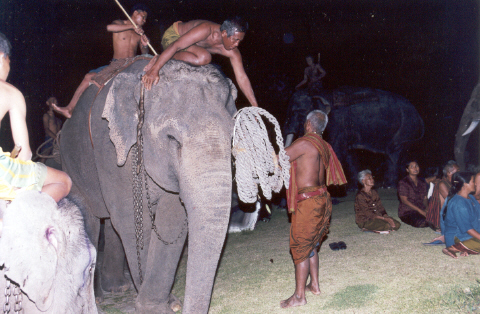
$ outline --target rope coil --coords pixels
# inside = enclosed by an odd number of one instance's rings
[[[289,174],[290,167],[289,158],[284,150],[283,139],[278,122],[271,114],[262,108],[254,107],[247,107],[240,110],[234,115],[235,123],[232,143],[233,147],[232,152],[235,159],[236,173],[236,179],[239,198],[246,203],[252,203],[257,200],[258,190],[258,184],[261,187],[263,194],[267,199],[271,199],[272,195],[272,191],[279,192],[284,184],[288,188],[290,175]],[[278,161],[273,147],[269,140],[267,129],[263,120],[262,116],[274,125],[277,145],[279,149]]]

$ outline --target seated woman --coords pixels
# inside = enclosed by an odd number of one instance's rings
[[[476,199],[469,193],[475,192],[474,174],[469,172],[456,172],[452,178],[452,186],[450,190],[441,214],[441,225],[442,232],[445,237],[446,248],[442,250],[443,253],[457,259],[456,253],[460,252],[462,256],[467,256],[471,254],[479,254],[480,250],[480,205]]]
[[[415,161],[411,161],[406,164],[406,170],[408,174],[406,177],[399,181],[397,190],[400,201],[398,212],[399,218],[405,223],[417,228],[421,228],[428,227],[428,223],[426,219],[427,197],[428,187],[427,183],[418,177],[420,170],[418,163]]]
[[[356,224],[364,231],[371,231],[375,232],[397,230],[401,227],[401,223],[388,216],[382,204],[378,193],[372,189],[374,185],[374,180],[371,171],[367,169],[359,172],[357,178],[359,183],[362,185],[362,189],[358,191],[357,195],[356,195],[354,207]]]

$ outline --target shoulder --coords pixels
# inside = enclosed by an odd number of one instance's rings
[[[121,25],[126,24],[126,21],[122,20],[115,20],[110,24]]]
[[[9,106],[10,108],[11,104],[13,104],[17,105],[19,103],[24,104],[24,99],[23,95],[17,88],[10,84],[4,81],[0,81],[0,105],[5,106]]]

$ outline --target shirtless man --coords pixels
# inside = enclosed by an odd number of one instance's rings
[[[26,105],[25,100],[21,92],[12,85],[6,82],[10,69],[10,44],[4,35],[0,32],[0,121],[5,116],[8,111],[9,115],[12,134],[15,145],[21,147],[20,151],[17,158],[10,158],[10,153],[4,153],[0,147],[1,178],[0,185],[0,199],[11,200],[15,198],[17,190],[22,188],[32,190],[38,190],[47,193],[57,202],[68,194],[72,184],[70,178],[66,173],[46,166],[40,163],[35,163],[31,161],[32,153],[29,144],[29,139],[26,121]]]
[[[129,20],[116,20],[107,26],[107,31],[113,33],[113,45],[114,53],[112,62],[123,59],[136,57],[137,52],[137,47],[140,48],[142,54],[148,53],[148,46],[149,40],[144,34],[142,27],[145,23],[147,18],[147,9],[145,5],[141,4],[138,4],[133,7],[131,17],[137,26],[136,29]],[[109,66],[104,66],[97,69],[93,70],[86,74],[83,80],[75,92],[73,97],[69,104],[65,107],[59,107],[55,104],[53,105],[55,111],[63,115],[69,119],[80,97],[92,82],[92,81],[99,72],[107,68]]]
[[[57,99],[54,97],[50,97],[46,102],[47,105],[49,109],[43,116],[43,123],[46,136],[47,137],[51,138],[55,139],[57,135],[61,128],[62,123],[60,119],[56,117],[53,108],[54,104],[56,106],[58,102],[57,103]]]
[[[326,71],[322,68],[320,64],[320,59],[318,63],[314,63],[314,60],[312,56],[307,56],[306,61],[308,65],[304,71],[304,79],[296,86],[296,90],[301,89],[299,88],[308,82],[309,89],[322,89],[322,84],[321,80],[326,76]]]
[[[332,204],[325,184],[345,184],[346,180],[341,166],[335,154],[328,143],[320,137],[328,122],[328,116],[320,110],[314,110],[308,114],[304,125],[305,135],[297,140],[291,145],[285,149],[291,164],[291,176],[289,190],[287,190],[288,207],[292,215],[292,220],[290,234],[290,247],[295,266],[295,278],[296,284],[295,293],[289,298],[280,303],[282,309],[306,304],[305,291],[309,291],[316,295],[321,293],[318,280],[319,260],[317,253],[323,238],[328,233],[329,221],[332,210]],[[307,279],[310,274],[310,282],[307,286]],[[329,175],[325,176],[327,170]],[[326,182],[327,177],[330,181]]]
[[[143,77],[142,80],[147,90],[150,90],[152,86],[157,84],[159,80],[159,71],[165,64],[168,60],[172,59],[184,61],[192,65],[197,66],[205,65],[211,63],[211,54],[218,54],[229,58],[235,74],[235,77],[240,88],[252,106],[258,106],[251,84],[244,70],[241,54],[237,47],[244,38],[248,26],[239,17],[224,21],[222,25],[203,20],[195,20],[184,23],[180,21],[174,23],[165,33],[162,39],[162,45],[164,50],[160,55],[155,57],[145,68],[146,73]]]

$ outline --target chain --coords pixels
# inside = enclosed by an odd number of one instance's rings
[[[5,300],[5,302],[3,308],[4,313],[9,313],[10,311],[10,306],[9,299],[11,295],[11,290],[10,288],[11,284],[10,279],[9,281],[6,277],[6,284],[4,292]]]
[[[17,314],[21,312],[23,308],[22,304],[23,298],[23,296],[19,286],[14,283],[13,284],[14,288],[13,289],[13,294],[15,298],[14,311]],[[4,292],[5,300],[4,307],[3,305],[3,310],[4,314],[9,313],[11,309],[10,300],[11,295],[12,297],[11,288],[11,282],[8,278],[4,278],[6,279],[6,284]]]
[[[136,143],[132,148],[132,157],[133,191],[134,218],[135,228],[136,242],[137,256],[137,260],[139,272],[140,283],[143,283],[143,277],[142,272],[140,251],[143,250],[144,245],[143,228],[143,188],[143,184],[141,174],[137,173],[138,159],[138,147]]]

